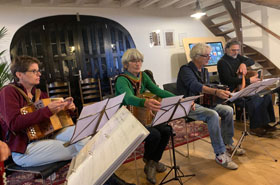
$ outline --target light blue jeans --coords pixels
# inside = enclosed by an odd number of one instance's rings
[[[33,142],[29,143],[26,150],[24,154],[13,152],[12,153],[12,157],[15,163],[18,165],[25,167],[34,166],[38,166],[59,161],[68,160],[72,159],[72,157],[76,155],[88,141],[89,141],[90,137],[88,137],[78,142],[67,147],[65,147],[62,145],[70,140],[73,134],[75,126],[70,126],[72,127],[67,127],[61,130],[57,133],[50,139],[46,139]]]
[[[218,105],[212,108],[207,108],[202,106],[198,104],[195,104],[195,111],[191,110],[188,115],[188,117],[193,119],[196,120],[200,120],[206,122],[208,126],[209,136],[210,134],[211,143],[215,153],[217,154],[225,152],[225,144],[227,144],[231,145],[233,142],[234,131],[233,110],[231,106],[219,104]],[[219,119],[219,115],[221,118],[221,126],[220,128]]]

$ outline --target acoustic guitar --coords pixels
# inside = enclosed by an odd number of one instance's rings
[[[30,141],[39,139],[43,138],[56,131],[65,127],[69,126],[74,125],[74,124],[69,114],[65,111],[60,111],[60,112],[50,117],[50,121],[45,121],[34,125],[30,127],[28,127],[27,132],[28,137]],[[48,99],[43,99],[39,100],[33,104],[30,105],[25,107],[21,108],[21,114],[25,115],[29,113],[33,112],[48,105],[51,101],[54,101],[50,98],[46,98]]]

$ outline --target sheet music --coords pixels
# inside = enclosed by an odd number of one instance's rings
[[[84,106],[76,124],[75,130],[70,142],[70,143],[74,143],[88,136],[93,135],[99,120],[100,116],[102,116],[100,122],[96,131],[99,131],[113,115],[119,108],[122,102],[125,95],[126,94],[122,94],[113,98],[108,99],[86,106]],[[102,109],[103,111],[105,107],[105,110],[104,115],[101,115]]]
[[[67,177],[67,184],[72,185],[82,184],[85,185],[90,185],[94,184],[99,185],[104,183],[112,174],[149,134],[148,130],[144,126],[123,106],[100,130],[85,146],[79,153],[71,162],[71,169],[69,169]]]
[[[98,128],[97,129],[98,132],[110,118],[116,113],[120,106],[123,101],[123,99],[125,95],[125,93],[124,93],[120,95],[109,99],[108,100],[106,108],[105,113],[102,118]]]
[[[152,126],[155,126],[161,123],[168,121],[171,116],[173,111],[174,111],[176,104],[181,98],[182,100],[183,95],[179,95],[181,96],[176,96],[167,98],[163,98],[161,102],[161,106],[160,110],[156,113],[155,117],[152,123]]]
[[[274,84],[278,81],[278,78],[269,78],[271,79],[266,79],[262,81],[251,84],[245,88],[235,93],[231,93],[231,95],[232,97],[225,101],[230,101],[232,102],[239,98],[244,97],[252,96],[253,95],[260,92],[261,91],[267,87],[268,87]]]
[[[181,100],[179,106],[178,106],[175,114],[174,114],[172,119],[176,119],[187,116],[191,108],[193,101],[194,101],[198,98],[204,95],[199,95],[197,96],[193,96],[185,98]]]
[[[153,126],[166,122],[170,120],[172,116],[172,120],[175,119],[179,118],[184,117],[188,114],[192,104],[194,100],[201,96],[193,96],[182,99],[183,95],[180,96],[176,96],[167,98],[163,98],[161,102],[161,107],[159,111],[157,113],[153,121],[152,126]],[[173,116],[172,115],[177,103],[179,102],[179,104]]]

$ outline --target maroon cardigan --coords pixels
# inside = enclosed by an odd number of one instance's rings
[[[52,115],[52,113],[47,106],[43,108],[27,114],[25,115],[21,115],[20,110],[23,107],[27,105],[27,103],[23,95],[18,92],[14,87],[10,86],[5,86],[0,92],[0,122],[2,129],[2,136],[3,140],[7,143],[10,148],[11,152],[25,153],[26,148],[29,142],[26,131],[27,128],[33,125],[49,119]],[[41,93],[40,99],[48,98],[48,95],[45,93]],[[13,84],[19,87],[27,93],[25,88],[20,84]],[[32,94],[35,95],[35,86],[32,90]]]

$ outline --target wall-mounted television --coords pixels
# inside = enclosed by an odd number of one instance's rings
[[[212,49],[211,53],[211,57],[208,63],[208,66],[217,65],[217,63],[219,60],[224,54],[223,46],[222,42],[206,42],[206,44],[210,45]],[[192,49],[192,47],[196,44],[190,43],[189,43],[189,48]]]
[[[209,72],[217,72],[217,66],[216,66],[219,59],[224,55],[224,51],[225,41],[224,37],[198,37],[196,38],[184,38],[183,41],[185,52],[188,62],[192,61],[191,60],[189,55],[190,53],[191,48],[197,43],[205,43],[210,45],[212,49],[211,55],[211,59],[210,59],[207,67]]]

